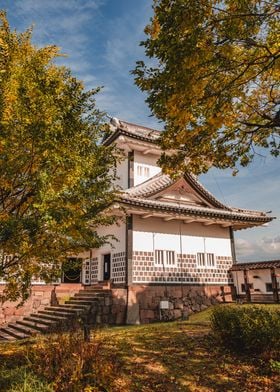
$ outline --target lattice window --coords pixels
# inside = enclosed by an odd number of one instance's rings
[[[204,253],[201,252],[197,253],[197,265],[200,267],[215,267],[215,257],[213,253]]]
[[[163,265],[168,267],[175,266],[176,264],[176,258],[175,251],[165,250],[155,250],[155,265]]]
[[[208,267],[214,267],[215,265],[215,261],[214,254],[212,253],[207,253],[206,256],[206,263]]]
[[[141,165],[137,165],[137,174],[138,176],[148,178],[150,175],[150,168],[147,166]]]
[[[197,265],[201,267],[204,267],[205,265],[205,253],[197,253]]]
[[[167,251],[165,252],[166,260],[166,265],[171,266],[175,265],[175,252],[173,251]]]

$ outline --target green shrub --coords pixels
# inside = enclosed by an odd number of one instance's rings
[[[242,352],[259,353],[280,351],[280,311],[278,311],[259,306],[252,306],[229,305],[225,306],[218,306],[214,308],[211,317],[211,323],[212,329],[215,335],[225,347],[238,352]]]

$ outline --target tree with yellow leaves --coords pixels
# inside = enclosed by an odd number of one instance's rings
[[[95,95],[99,90],[85,91],[83,84],[74,77],[68,69],[55,65],[54,60],[59,54],[58,48],[54,46],[37,48],[31,44],[31,30],[20,34],[10,29],[5,13],[0,13],[0,279],[7,281],[5,297],[13,300],[20,298],[25,299],[28,295],[33,275],[49,282],[59,274],[62,263],[68,256],[103,244],[108,238],[99,236],[96,231],[97,226],[110,224],[115,219],[103,213],[113,202],[115,195],[112,183],[117,155],[113,148],[103,146],[100,142],[104,128],[103,115],[96,109]]]
[[[159,161],[167,173],[188,170],[198,173],[207,171],[211,166],[236,169],[239,165],[245,166],[250,163],[256,153],[263,152],[266,148],[275,156],[279,156],[280,109],[280,0],[198,0],[154,0],[154,14],[150,24],[144,29],[148,37],[142,44],[145,48],[146,55],[157,63],[153,66],[148,66],[142,61],[138,61],[134,72],[136,84],[144,91],[148,93],[147,101],[152,112],[157,118],[165,122],[165,131],[162,135],[161,142],[163,150],[177,150],[173,156],[164,153]]]

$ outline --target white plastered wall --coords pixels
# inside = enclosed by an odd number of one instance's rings
[[[151,218],[145,219],[135,216],[133,220],[133,251],[146,251],[151,252],[156,249],[173,250],[177,253],[194,254],[201,252],[213,253],[218,256],[232,257],[229,229],[216,225],[204,226],[200,223],[193,223],[185,224],[175,220],[170,222],[157,218]]]
[[[128,187],[128,162],[127,153],[124,152],[124,155],[122,160],[118,163],[116,171],[117,175],[117,178],[115,182],[116,185],[123,189],[127,189]]]
[[[161,171],[161,169],[157,164],[158,156],[157,156],[150,154],[145,155],[140,152],[136,151],[134,151],[134,186],[139,184],[147,180],[157,174]],[[142,175],[141,177],[138,173],[137,167],[140,166],[148,168],[149,172],[149,175],[147,176]]]
[[[98,234],[103,236],[104,235],[114,235],[116,238],[116,240],[112,240],[107,244],[97,249],[92,249],[92,258],[98,258],[98,280],[103,280],[103,261],[104,263],[103,256],[109,253],[112,255],[118,253],[125,252],[126,248],[126,242],[125,238],[126,234],[126,222],[119,222],[119,225],[115,224],[107,227],[104,227],[98,230]],[[112,267],[112,261],[111,263],[111,269]],[[112,277],[112,270],[111,275]]]
[[[269,268],[265,269],[253,270],[247,270],[249,284],[253,284],[253,288],[252,293],[261,294],[272,294],[272,292],[267,292],[266,289],[266,283],[271,283],[271,273]],[[244,290],[242,293],[241,285],[244,284],[244,272],[243,270],[241,271],[233,271],[232,274],[234,284],[237,290],[237,294],[245,294]],[[276,274],[280,274],[280,268],[279,268],[277,269],[276,270]],[[278,276],[278,281],[279,283],[280,279]]]

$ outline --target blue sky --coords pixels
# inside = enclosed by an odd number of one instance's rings
[[[138,43],[144,38],[143,29],[148,22],[152,12],[151,5],[153,0],[15,0],[0,0],[0,8],[6,10],[12,28],[22,31],[33,25],[33,43],[39,46],[50,44],[57,44],[67,56],[59,59],[60,63],[69,66],[77,77],[83,80],[87,88],[105,86],[97,99],[98,107],[121,119],[160,129],[160,124],[152,117],[145,103],[145,95],[137,89],[130,74],[137,60],[144,58],[143,48]],[[254,163],[249,167],[241,170],[237,177],[232,177],[230,170],[222,171],[212,170],[206,175],[201,176],[201,182],[221,201],[233,206],[266,211],[272,210],[272,215],[278,217],[269,226],[237,231],[235,235],[238,261],[280,259],[280,223],[278,218],[280,215],[279,188],[280,178],[280,159],[268,157],[257,157]]]

